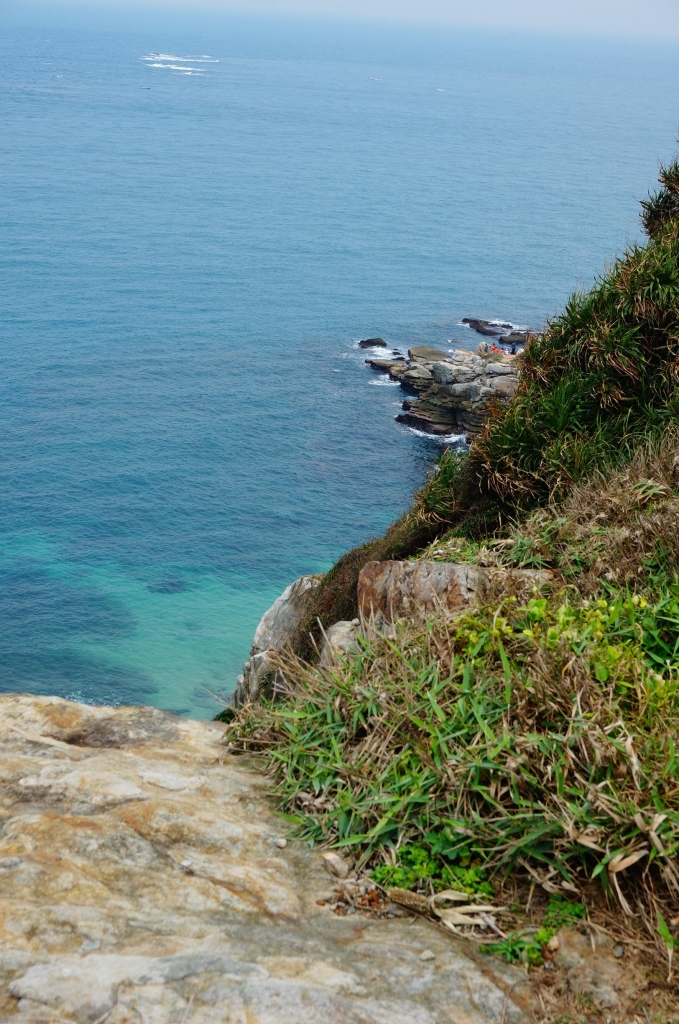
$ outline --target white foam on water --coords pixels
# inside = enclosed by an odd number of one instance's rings
[[[405,358],[400,350],[393,348],[386,348],[381,346],[361,347],[359,341],[352,342],[352,349],[360,354],[364,352],[369,353],[371,358],[377,357],[387,359],[392,359]]]
[[[215,64],[220,62],[216,59],[206,55],[198,56],[180,56],[169,54],[151,52],[139,58],[140,61],[145,63],[147,67],[170,70],[179,75],[198,77],[204,76],[204,68],[198,65]]]
[[[390,379],[383,379],[385,378],[369,381],[370,386],[395,386],[397,387],[401,385],[398,381],[394,381]]]
[[[198,56],[180,56],[162,53],[156,53],[152,52],[140,58],[142,60],[158,60],[180,62],[184,63],[188,62],[199,63],[219,63],[219,60],[206,55]]]
[[[203,74],[202,70],[198,68],[188,67],[185,65],[155,63],[147,65],[150,67],[164,68],[188,74],[195,73]]]
[[[405,424],[406,429],[417,436],[431,440],[443,444],[449,445],[453,444],[466,445],[466,439],[464,434],[459,435],[455,434],[447,435],[437,435],[426,432]]]
[[[502,325],[503,330],[529,331],[530,329],[526,324],[516,324],[506,319],[489,319],[484,321],[492,326],[499,327]],[[461,320],[457,322],[457,326],[474,330],[468,323],[463,323]]]

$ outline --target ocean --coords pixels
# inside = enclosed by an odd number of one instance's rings
[[[401,390],[368,370],[357,340],[377,335],[403,350],[413,343],[474,347],[480,338],[459,322],[463,316],[497,317],[538,328],[625,247],[639,238],[638,201],[654,183],[659,160],[671,158],[679,115],[679,54],[674,44],[490,34],[383,25],[155,14],[100,16],[6,7],[0,24],[0,690],[56,694],[90,702],[150,704],[195,717],[210,717],[233,687],[259,617],[284,587],[301,573],[325,571],[344,550],[379,533],[404,509],[440,450],[440,442],[398,425]]]

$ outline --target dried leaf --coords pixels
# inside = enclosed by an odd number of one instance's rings
[[[625,870],[643,858],[648,852],[649,847],[645,845],[633,853],[627,856],[619,854],[610,861],[608,865],[608,870],[612,875]]]
[[[436,903],[448,900],[453,901],[468,902],[470,898],[469,894],[465,892],[450,889],[438,893],[429,900],[432,906]]]

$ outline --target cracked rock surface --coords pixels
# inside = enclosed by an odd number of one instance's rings
[[[112,1024],[521,1024],[529,1018],[529,1000],[522,973],[484,956],[425,921],[340,918],[315,902],[333,888],[317,852],[293,841],[283,844],[284,823],[273,812],[265,778],[241,760],[222,756],[221,730],[212,724],[180,719],[154,709],[89,707],[57,698],[0,695],[0,1022]]]

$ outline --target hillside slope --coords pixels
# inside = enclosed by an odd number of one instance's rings
[[[242,709],[228,732],[232,750],[258,750],[277,782],[282,803],[302,836],[352,850],[380,882],[422,893],[451,888],[491,899],[527,898],[537,884],[565,903],[558,913],[605,915],[615,906],[629,933],[672,963],[679,896],[679,576],[679,169],[676,163],[661,171],[661,190],[642,205],[648,244],[630,248],[587,293],[574,295],[561,315],[527,346],[517,396],[490,421],[465,457],[446,452],[409,512],[384,537],[344,556],[318,589],[312,614],[299,632],[297,652],[280,660],[293,694],[281,702],[262,702]],[[364,620],[358,650],[325,669],[310,665],[308,632],[317,616],[324,626],[355,615],[357,575],[367,560],[412,558],[551,569],[552,583],[525,600],[500,592],[461,615],[433,614],[424,623],[402,622],[385,631]],[[509,957],[520,948],[542,957],[553,927],[541,937],[502,947]]]

